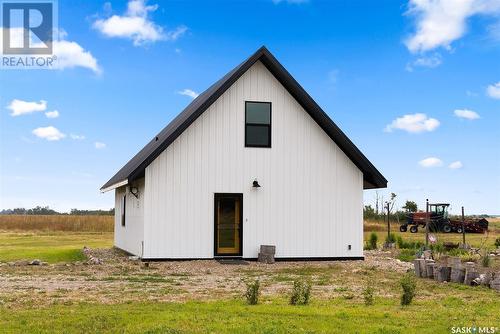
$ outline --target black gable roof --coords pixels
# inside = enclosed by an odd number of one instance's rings
[[[265,66],[311,116],[338,146],[353,162],[362,172],[364,177],[364,189],[383,188],[387,187],[387,181],[384,177],[339,128],[270,52],[263,46],[251,56],[228,73],[196,98],[155,137],[107,182],[101,187],[102,191],[126,180],[130,183],[144,175],[145,168],[157,157],[191,124],[207,109],[239,78],[257,61],[261,61]]]

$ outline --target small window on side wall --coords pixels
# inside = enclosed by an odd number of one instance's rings
[[[247,101],[245,104],[245,147],[258,147],[271,148],[271,102],[253,102]]]
[[[124,194],[122,198],[121,209],[121,225],[124,226],[125,226],[126,221],[125,216],[126,218],[126,194]]]

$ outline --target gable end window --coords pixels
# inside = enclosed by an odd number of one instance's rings
[[[271,148],[271,102],[255,102],[245,101],[245,147],[256,147]]]
[[[121,225],[124,226],[125,226],[126,221],[125,216],[126,218],[126,194],[124,194],[122,198],[121,213]]]

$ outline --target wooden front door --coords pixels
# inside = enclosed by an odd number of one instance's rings
[[[215,229],[215,256],[242,256],[242,224],[243,194],[215,194],[215,215],[214,219]]]

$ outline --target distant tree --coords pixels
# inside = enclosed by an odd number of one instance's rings
[[[407,200],[405,204],[402,208],[408,211],[413,212],[417,212],[418,208],[416,202]]]
[[[376,219],[377,217],[377,215],[375,211],[371,205],[365,205],[363,211],[363,215],[364,219]]]
[[[70,215],[114,215],[114,208],[107,210],[81,210],[75,208],[70,210]]]

